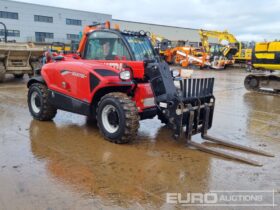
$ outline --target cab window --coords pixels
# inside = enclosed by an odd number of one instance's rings
[[[148,59],[150,60],[155,59],[155,56],[153,48],[148,38],[147,37],[143,37],[124,35],[125,38],[129,44],[134,54],[136,60],[141,61]]]
[[[93,32],[89,37],[87,42],[87,46],[85,52],[85,59],[100,60],[131,60],[131,57],[126,46],[125,45],[122,39],[117,35],[113,33],[109,32],[104,32],[98,31],[100,32]]]

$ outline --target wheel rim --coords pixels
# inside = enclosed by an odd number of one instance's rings
[[[38,93],[39,92],[33,92],[31,95],[31,107],[34,113],[35,112],[37,114],[40,112],[41,108],[41,102],[40,97]]]
[[[119,128],[119,117],[115,107],[112,105],[106,105],[102,110],[101,116],[102,120],[103,127],[109,132],[111,133],[115,133]]]

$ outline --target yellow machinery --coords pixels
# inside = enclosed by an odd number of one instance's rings
[[[272,42],[263,42],[257,43],[253,49],[252,54],[251,66],[253,69],[273,71],[275,70],[280,72],[280,41],[274,41]],[[245,88],[250,91],[255,91],[264,93],[265,92],[276,94],[280,95],[280,78],[279,74],[272,74],[274,73],[267,74],[264,73],[260,74],[251,74],[247,76],[244,81]]]
[[[76,52],[78,48],[79,44],[79,41],[74,41],[72,40],[70,44],[66,44],[62,42],[54,42],[50,44],[52,45],[48,46],[51,51],[51,52],[55,52],[58,53],[63,52],[64,54]]]
[[[221,69],[226,67],[226,66],[234,64],[234,60],[233,56],[239,51],[235,45],[236,41],[235,37],[230,34],[226,31],[222,32],[218,31],[208,31],[200,29],[199,32],[201,39],[202,46],[206,53],[208,53],[210,57],[210,62],[213,63],[212,65],[216,66]],[[220,44],[210,46],[208,39],[210,37],[217,38]],[[224,39],[230,43],[229,45],[225,46],[221,44]]]
[[[232,57],[234,58],[236,63],[246,63],[251,60],[252,54],[252,50],[251,48],[246,46],[246,43],[242,42],[238,42],[237,47],[238,45],[238,52]]]
[[[66,43],[60,42],[53,42],[52,44],[51,42],[50,49],[52,52],[58,52],[56,53],[60,52],[71,51],[71,47],[70,46],[65,44]]]
[[[165,39],[163,36],[152,33],[151,32],[150,38],[151,42],[155,48],[157,46]]]
[[[217,38],[220,44],[221,44],[223,40],[227,41],[229,45],[222,45],[218,51],[229,60],[229,64],[233,64],[234,62],[241,63],[247,63],[245,62],[251,60],[252,49],[248,48],[244,42],[239,42],[234,35],[230,33],[227,31],[212,31],[200,30],[199,33],[201,37],[202,45],[207,53],[211,51],[209,42],[208,41],[208,37],[210,37]],[[212,54],[214,50],[214,53],[218,54],[217,50],[213,49]]]

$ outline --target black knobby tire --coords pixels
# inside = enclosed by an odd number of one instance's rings
[[[102,135],[108,140],[115,143],[122,144],[131,142],[136,136],[139,126],[139,121],[140,119],[136,105],[126,94],[118,92],[113,92],[115,93],[110,93],[103,96],[98,104],[97,111],[97,124],[99,128]],[[108,107],[114,107],[114,111],[117,115],[117,126],[118,126],[116,131],[109,131],[106,127],[106,123],[104,122],[102,117],[105,111],[104,110]]]
[[[48,93],[49,95],[48,89],[46,86],[46,85],[39,83],[35,83],[31,85],[28,92],[28,104],[29,110],[34,119],[36,119],[42,121],[48,121],[52,120],[55,116],[57,112],[57,109],[49,103],[48,98]],[[32,106],[32,101],[38,100],[34,103],[38,103],[34,109],[34,104]],[[34,97],[33,94],[36,95],[36,99],[31,98]],[[37,107],[38,110],[36,112],[36,107]]]

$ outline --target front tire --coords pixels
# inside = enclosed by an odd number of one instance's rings
[[[116,92],[114,93],[109,93],[102,97],[98,105],[97,112],[97,124],[99,128],[102,135],[108,140],[115,143],[122,144],[131,142],[136,136],[139,126],[139,121],[140,119],[136,105],[127,95],[123,93]]]
[[[48,100],[48,90],[46,86],[46,85],[39,83],[35,83],[30,86],[28,93],[28,104],[29,110],[34,119],[36,119],[42,121],[48,121],[52,120],[55,116],[57,112],[57,109],[50,104]]]

